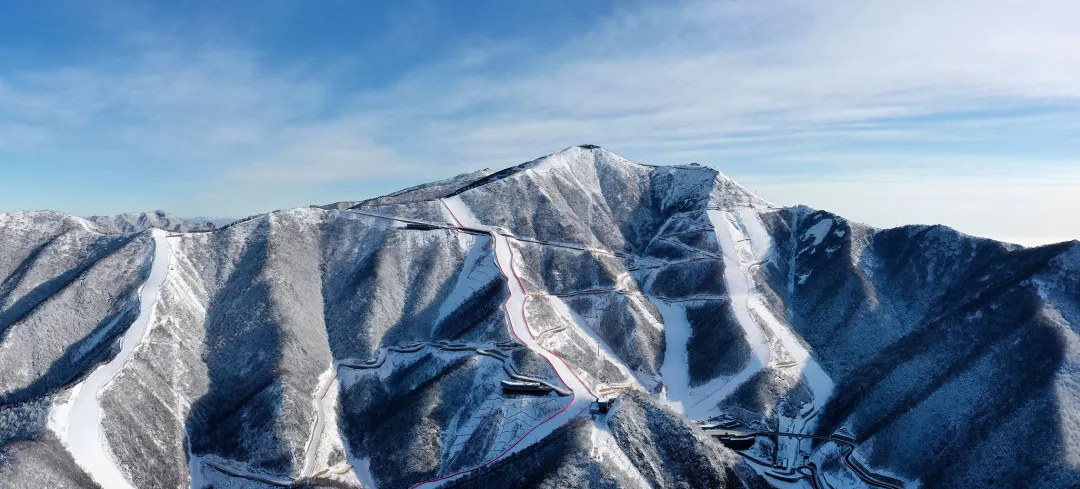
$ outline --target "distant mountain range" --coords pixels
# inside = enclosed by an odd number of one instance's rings
[[[164,212],[83,218],[50,212],[14,212],[0,216],[0,488],[267,488],[519,488],[833,488],[1080,487],[1080,242],[1026,248],[965,235],[941,225],[877,229],[808,207],[777,208],[707,166],[643,166],[587,144],[500,171],[484,170],[366,200],[274,212],[231,222],[177,218]]]
[[[98,225],[102,232],[114,234],[129,234],[141,232],[153,228],[176,232],[192,232],[209,231],[219,227],[212,219],[200,218],[185,220],[160,210],[150,213],[130,213],[107,216],[93,216],[87,219]]]

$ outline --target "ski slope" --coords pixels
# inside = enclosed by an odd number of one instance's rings
[[[777,339],[781,348],[795,363],[814,395],[813,405],[820,411],[833,393],[834,383],[813,357],[793,331],[774,316],[753,284],[752,270],[770,259],[773,245],[771,236],[764,227],[757,210],[743,209],[734,212],[710,210],[708,214],[724,253],[725,276],[736,317],[742,327],[761,366],[767,366],[772,350],[761,350],[761,345],[768,347],[763,328],[767,329],[770,336]],[[811,426],[802,426],[805,431]]]
[[[152,235],[154,241],[153,262],[150,275],[139,291],[139,315],[123,336],[120,352],[109,362],[96,368],[82,383],[72,404],[66,426],[63,431],[66,436],[65,443],[77,463],[104,489],[134,489],[112,459],[102,428],[102,410],[100,404],[100,394],[123,367],[132,354],[135,348],[145,337],[159,292],[169,267],[170,253],[165,231],[154,229]]]

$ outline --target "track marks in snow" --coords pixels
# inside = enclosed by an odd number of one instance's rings
[[[333,365],[321,375],[319,384],[313,396],[313,404],[316,416],[305,454],[305,462],[301,472],[301,477],[307,477],[311,475],[314,469],[319,446],[325,430],[326,413],[329,409],[327,405],[330,401],[327,395],[331,387],[337,380],[337,365]]]

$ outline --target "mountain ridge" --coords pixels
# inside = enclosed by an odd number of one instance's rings
[[[1065,488],[1080,480],[1069,443],[1080,430],[1071,413],[1080,403],[1076,324],[1080,319],[1080,246],[1076,241],[1029,249],[965,235],[942,225],[875,229],[808,206],[776,208],[713,169],[688,165],[661,167],[635,164],[599,147],[573,147],[500,172],[478,171],[368,200],[258,214],[210,232],[100,234],[90,222],[55,213],[0,214],[0,235],[12,245],[0,253],[0,371],[8,373],[0,392],[0,480],[83,488],[88,475],[72,469],[87,460],[66,454],[73,437],[63,415],[72,399],[100,398],[103,451],[134,487],[306,485],[310,487],[417,487],[496,480],[511,487],[677,487],[693,473],[713,487],[781,487],[788,479],[826,481],[834,487],[972,487],[988,483]],[[785,436],[761,437],[740,456],[705,434],[695,421],[822,437],[827,441],[800,444]],[[622,393],[607,416],[559,415],[582,406],[582,391]],[[157,258],[170,263],[150,308],[133,308]],[[99,392],[80,392],[81,378],[115,358],[127,359]],[[555,387],[541,396],[503,392],[502,379]],[[148,321],[144,337],[119,353],[117,340],[141,317]],[[32,453],[68,458],[43,468]],[[1017,432],[1035,433],[1027,444],[1009,438]],[[1057,430],[1038,430],[1049,419]]]

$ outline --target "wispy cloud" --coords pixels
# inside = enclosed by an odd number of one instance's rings
[[[579,39],[563,40],[558,48],[524,68],[477,77],[429,76],[438,83],[416,84],[412,79],[390,93],[394,99],[422,99],[424,107],[408,108],[436,118],[429,127],[431,136],[464,149],[502,147],[509,153],[551,147],[586,138],[622,148],[646,149],[675,140],[692,147],[696,141],[725,137],[789,138],[791,134],[844,129],[851,134],[866,135],[867,131],[850,129],[852,123],[872,121],[885,130],[892,119],[1008,107],[1020,104],[1068,104],[1073,111],[1080,96],[1080,34],[1065,18],[1080,18],[1080,4],[1051,0],[1022,5],[1005,1],[976,2],[947,0],[939,2],[719,2],[627,13]],[[485,111],[463,118],[462,99]]]
[[[816,196],[812,180],[824,182],[838,174],[885,175],[901,170],[931,178],[967,175],[981,161],[1014,175],[1080,163],[1080,145],[1071,136],[1080,124],[1080,4],[1072,0],[913,0],[859,1],[731,0],[720,2],[695,1],[629,8],[575,35],[554,37],[542,47],[509,39],[480,39],[451,55],[396,75],[391,85],[342,84],[335,65],[276,62],[256,47],[217,42],[179,43],[147,31],[125,34],[135,45],[126,56],[0,75],[0,150],[32,151],[34,147],[91,145],[99,152],[172,162],[197,168],[213,186],[247,189],[229,212],[254,213],[262,203],[246,198],[264,187],[303,188],[304,199],[321,185],[341,180],[406,179],[426,180],[487,166],[501,167],[576,143],[599,143],[635,159],[658,164],[699,161],[748,178],[781,173],[805,178],[806,196]]]

